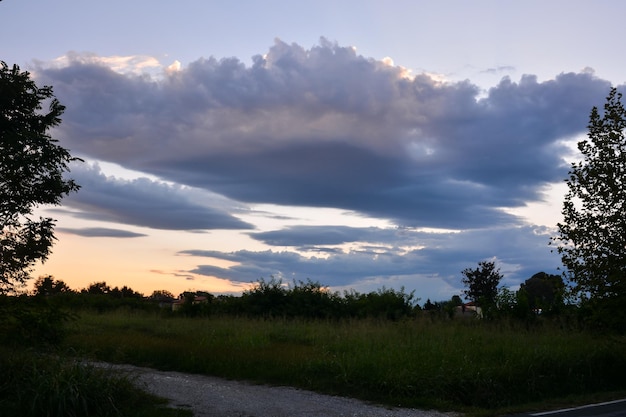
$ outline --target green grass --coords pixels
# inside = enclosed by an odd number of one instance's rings
[[[166,407],[166,401],[146,393],[137,388],[130,377],[90,366],[58,355],[37,353],[33,351],[2,347],[0,351],[0,408],[3,416],[10,417],[62,417],[82,416],[157,417],[191,417],[191,412]]]
[[[548,325],[531,329],[500,323],[415,320],[397,322],[364,320],[329,322],[219,318],[194,319],[144,314],[118,312],[104,314],[82,313],[67,337],[66,346],[101,360],[149,366],[165,370],[176,370],[274,384],[285,384],[321,392],[355,397],[388,405],[468,411],[476,414],[539,407],[605,393],[626,392],[626,343],[624,338],[599,338],[594,335]]]

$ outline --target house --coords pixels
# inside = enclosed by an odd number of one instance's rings
[[[172,303],[172,311],[177,311],[182,308],[182,307],[187,301],[187,297],[185,296],[181,296],[180,298]],[[192,305],[195,305],[204,303],[208,303],[209,301],[208,297],[204,296],[202,296],[194,295],[192,301],[191,300]]]

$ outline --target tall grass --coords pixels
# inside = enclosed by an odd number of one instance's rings
[[[56,348],[64,336],[65,327],[73,316],[48,303],[47,298],[17,297],[0,297],[0,415],[4,417],[103,416],[136,417],[145,416],[155,417],[190,416],[190,411],[165,408],[166,401],[148,394],[135,387],[131,378],[102,369],[98,369],[59,353]]]
[[[163,318],[158,315],[116,312],[103,315],[84,313],[68,336],[67,344],[98,359],[261,382],[290,385],[328,393],[352,396],[391,405],[453,409],[509,407],[564,396],[625,389],[626,345],[624,338],[599,339],[590,334],[549,326],[528,329],[500,323],[493,323],[417,320],[395,322],[363,320],[321,322],[317,321],[260,320],[230,318]]]
[[[6,417],[99,416],[124,416],[129,417],[152,416],[170,417],[190,415],[182,410],[165,409],[165,401],[142,391],[135,386],[132,379],[125,375],[112,373],[108,370],[95,367],[56,355],[36,353],[32,351],[17,351],[12,349],[2,348],[0,352],[0,405],[1,415]]]

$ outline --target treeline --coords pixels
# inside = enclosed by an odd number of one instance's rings
[[[216,295],[203,291],[189,291],[176,296],[165,290],[156,290],[147,296],[128,287],[110,287],[104,282],[96,282],[79,291],[72,290],[65,283],[50,276],[40,277],[35,283],[32,297],[47,300],[54,305],[72,310],[91,309],[101,312],[122,308],[160,311],[166,314],[177,314],[193,317],[197,316],[226,315],[245,317],[276,318],[335,319],[349,318],[354,319],[370,318],[396,320],[424,315],[434,318],[453,319],[457,317],[469,318],[476,317],[489,319],[510,318],[528,321],[534,320],[539,316],[545,317],[559,315],[568,308],[564,300],[565,289],[561,277],[540,272],[524,282],[518,292],[501,287],[493,299],[469,303],[464,303],[459,295],[454,295],[448,300],[431,302],[429,298],[423,305],[419,304],[420,299],[415,297],[415,291],[408,293],[402,288],[398,290],[384,288],[366,294],[355,291],[333,292],[318,282],[310,281],[295,281],[289,284],[274,278],[268,280],[262,279],[240,295]]]
[[[73,310],[92,309],[101,312],[122,308],[160,311],[164,314],[176,314],[188,316],[230,315],[246,317],[279,318],[329,319],[352,318],[371,318],[395,320],[415,316],[421,309],[413,292],[408,293],[403,289],[398,290],[383,288],[373,292],[360,293],[353,290],[342,293],[329,291],[327,287],[311,280],[288,283],[272,278],[268,280],[261,279],[250,289],[245,291],[240,295],[216,295],[203,291],[188,291],[176,296],[166,290],[155,290],[148,297],[127,287],[110,287],[104,282],[96,282],[79,291],[72,290],[62,281],[46,276],[38,279],[35,283],[33,292],[30,298],[43,299],[56,306]]]
[[[86,310],[102,313],[121,309],[152,312],[164,316],[206,317],[223,316],[270,319],[275,318],[319,320],[364,319],[389,320],[394,321],[421,317],[432,320],[468,320],[481,319],[485,321],[510,320],[532,325],[549,320],[556,320],[571,327],[585,327],[591,312],[565,300],[565,288],[561,277],[540,272],[524,282],[517,292],[503,287],[499,288],[494,298],[464,303],[458,294],[448,300],[432,302],[429,298],[421,306],[414,292],[384,288],[366,294],[355,291],[333,292],[321,284],[310,280],[287,284],[278,279],[260,280],[240,295],[216,295],[202,291],[189,291],[176,296],[165,290],[156,290],[147,296],[128,287],[110,287],[104,282],[96,282],[81,290],[73,290],[62,281],[50,276],[37,278],[32,293],[15,296],[0,296],[0,338],[37,342],[54,343],[62,338],[66,322],[74,315]]]
[[[288,318],[323,319],[359,318],[370,318],[396,320],[408,317],[413,317],[420,308],[414,296],[414,292],[406,293],[403,288],[399,290],[383,288],[375,292],[361,293],[354,291],[347,291],[342,294],[330,291],[319,283],[311,281],[295,282],[291,285],[284,285],[280,279],[259,280],[252,289],[246,291],[240,296],[223,296],[211,297],[208,303],[193,303],[192,297],[186,297],[185,302],[180,310],[183,314],[191,315],[210,314],[226,314],[239,316],[271,318],[277,317]]]

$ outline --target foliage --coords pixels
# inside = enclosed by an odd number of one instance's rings
[[[295,281],[288,286],[278,279],[261,280],[240,296],[230,295],[214,295],[205,291],[185,291],[177,297],[166,291],[154,291],[148,298],[126,286],[112,288],[105,282],[96,282],[77,292],[69,288],[63,282],[51,276],[42,276],[36,281],[34,296],[45,297],[51,305],[68,308],[74,310],[91,309],[102,313],[122,308],[132,310],[159,311],[164,315],[179,314],[190,317],[222,316],[226,315],[252,317],[327,320],[376,318],[394,321],[421,315],[427,312],[432,319],[444,318],[451,319],[461,316],[468,319],[472,314],[459,314],[465,311],[461,297],[456,294],[446,301],[432,301],[428,299],[421,309],[414,292],[406,293],[403,287],[399,290],[383,288],[367,293],[360,293],[354,290],[346,291],[342,294],[331,291],[320,283],[312,281]],[[540,308],[543,316],[556,316],[565,310],[562,295],[562,281],[559,276],[541,272],[528,279],[518,292],[500,287],[491,305],[481,300],[483,312],[493,319],[497,316],[533,321]],[[549,291],[539,284],[550,283]]]
[[[46,336],[47,323],[62,306],[76,313],[79,319],[63,329],[69,334],[60,342],[66,348],[94,355],[99,359],[296,386],[396,405],[463,408],[468,407],[494,408],[567,395],[626,388],[621,377],[626,368],[623,338],[599,339],[594,334],[583,332],[566,308],[549,317],[536,314],[530,307],[527,292],[499,288],[489,320],[475,320],[471,314],[458,316],[460,297],[454,295],[449,301],[427,302],[422,312],[412,294],[385,288],[365,294],[352,291],[340,295],[311,280],[287,285],[273,278],[250,289],[246,297],[216,296],[202,292],[186,292],[181,295],[190,302],[179,311],[162,308],[160,300],[142,297],[128,287],[125,291],[136,296],[120,297],[105,282],[95,283],[97,288],[109,288],[106,292],[64,291],[44,296],[4,297],[0,299],[26,310],[24,315],[10,314],[11,322],[0,320],[4,345],[39,344],[32,336]],[[23,337],[19,329],[32,329],[31,336]],[[199,296],[206,297],[206,302],[192,303]],[[268,309],[268,299],[279,302]],[[566,383],[560,382],[566,374]]]
[[[52,88],[47,86],[40,88],[31,80],[29,72],[22,72],[16,64],[10,69],[5,62],[0,62],[0,269],[0,292],[7,292],[24,283],[36,262],[47,260],[54,238],[54,220],[50,218],[31,219],[33,211],[37,206],[46,204],[59,205],[62,197],[80,188],[74,181],[63,179],[63,173],[68,170],[69,163],[76,160],[48,134],[48,130],[58,125],[64,108],[53,95]],[[42,105],[49,102],[49,110],[42,113]]]
[[[561,275],[547,274],[544,272],[539,272],[528,279],[520,286],[520,290],[527,299],[528,306],[530,310],[543,314],[556,314],[564,307],[564,298],[565,286]]]
[[[154,290],[151,294],[149,298],[155,300],[161,301],[164,300],[170,300],[175,298],[173,294],[170,291],[166,290]]]
[[[528,299],[524,291],[513,291],[505,287],[498,288],[498,291],[493,308],[488,311],[490,318],[507,319],[514,319],[525,323],[528,325],[536,321],[537,317],[537,313],[531,310],[529,306]]]
[[[368,293],[361,293],[354,291],[346,291],[343,296],[336,292],[333,293],[319,283],[310,280],[294,282],[290,285],[286,285],[281,281],[272,277],[269,281],[261,279],[254,287],[247,291],[239,298],[234,297],[218,299],[219,304],[213,304],[214,312],[227,311],[231,313],[236,312],[251,317],[273,317],[319,319],[360,318],[377,318],[397,320],[403,317],[411,317],[414,313],[414,292],[406,294],[403,288],[399,290],[382,288],[377,291]]]
[[[49,275],[41,276],[35,281],[34,286],[34,295],[41,296],[48,296],[71,291],[71,290],[63,281],[59,280],[55,280],[53,276]]]
[[[95,282],[91,284],[86,288],[81,291],[81,292],[89,294],[103,295],[108,294],[111,290],[111,288],[106,284],[107,283],[103,281],[101,282]]]
[[[273,317],[280,317],[284,316],[286,312],[287,296],[287,288],[283,285],[282,281],[273,277],[268,281],[260,279],[256,285],[242,294],[242,302],[246,308],[246,313],[250,315]]]
[[[626,110],[621,102],[622,94],[612,87],[604,106],[604,111],[601,116],[597,107],[593,107],[588,124],[588,137],[577,144],[583,157],[581,161],[572,163],[567,181],[568,189],[563,205],[563,222],[558,224],[558,235],[553,240],[557,245],[569,280],[576,295],[595,312],[596,324],[605,324],[626,332],[626,317],[621,312],[626,301],[626,187]]]
[[[127,286],[123,286],[122,288],[118,288],[117,286],[109,290],[110,295],[115,298],[132,298],[141,299],[143,298],[143,294],[136,292]]]
[[[377,291],[365,294],[361,294],[355,291],[344,293],[344,300],[346,307],[346,312],[348,317],[357,318],[373,318],[395,320],[413,316],[415,312],[415,308],[414,304],[419,300],[415,300],[414,291],[407,294],[402,287],[399,291],[383,287]]]
[[[529,327],[515,321],[455,320],[432,320],[422,316],[409,320],[388,321],[376,319],[314,320],[217,317],[188,319],[181,316],[163,317],[157,314],[120,312],[104,314],[82,314],[79,322],[67,339],[67,346],[93,355],[104,360],[281,385],[288,385],[338,395],[344,395],[396,406],[465,410],[469,408],[496,409],[500,407],[517,407],[537,401],[596,392],[626,389],[626,345],[623,338],[599,338],[593,334],[546,322],[540,327]]]
[[[97,367],[62,357],[24,352],[2,350],[0,354],[0,371],[3,377],[0,383],[0,408],[4,417],[21,417],[114,416],[152,416],[161,417],[190,416],[189,412],[164,408],[165,401],[143,392],[136,387],[129,376],[112,373],[109,369]]]
[[[66,323],[72,319],[72,315],[56,305],[50,303],[45,299],[22,296],[16,297],[0,296],[0,342],[5,345],[38,346],[59,344],[65,334]]]
[[[484,304],[483,308],[494,304],[498,291],[498,285],[503,277],[495,266],[495,262],[489,261],[482,261],[478,263],[478,267],[474,269],[467,268],[462,271],[463,277],[462,282],[467,288],[464,292],[467,297],[472,301],[480,304]]]

